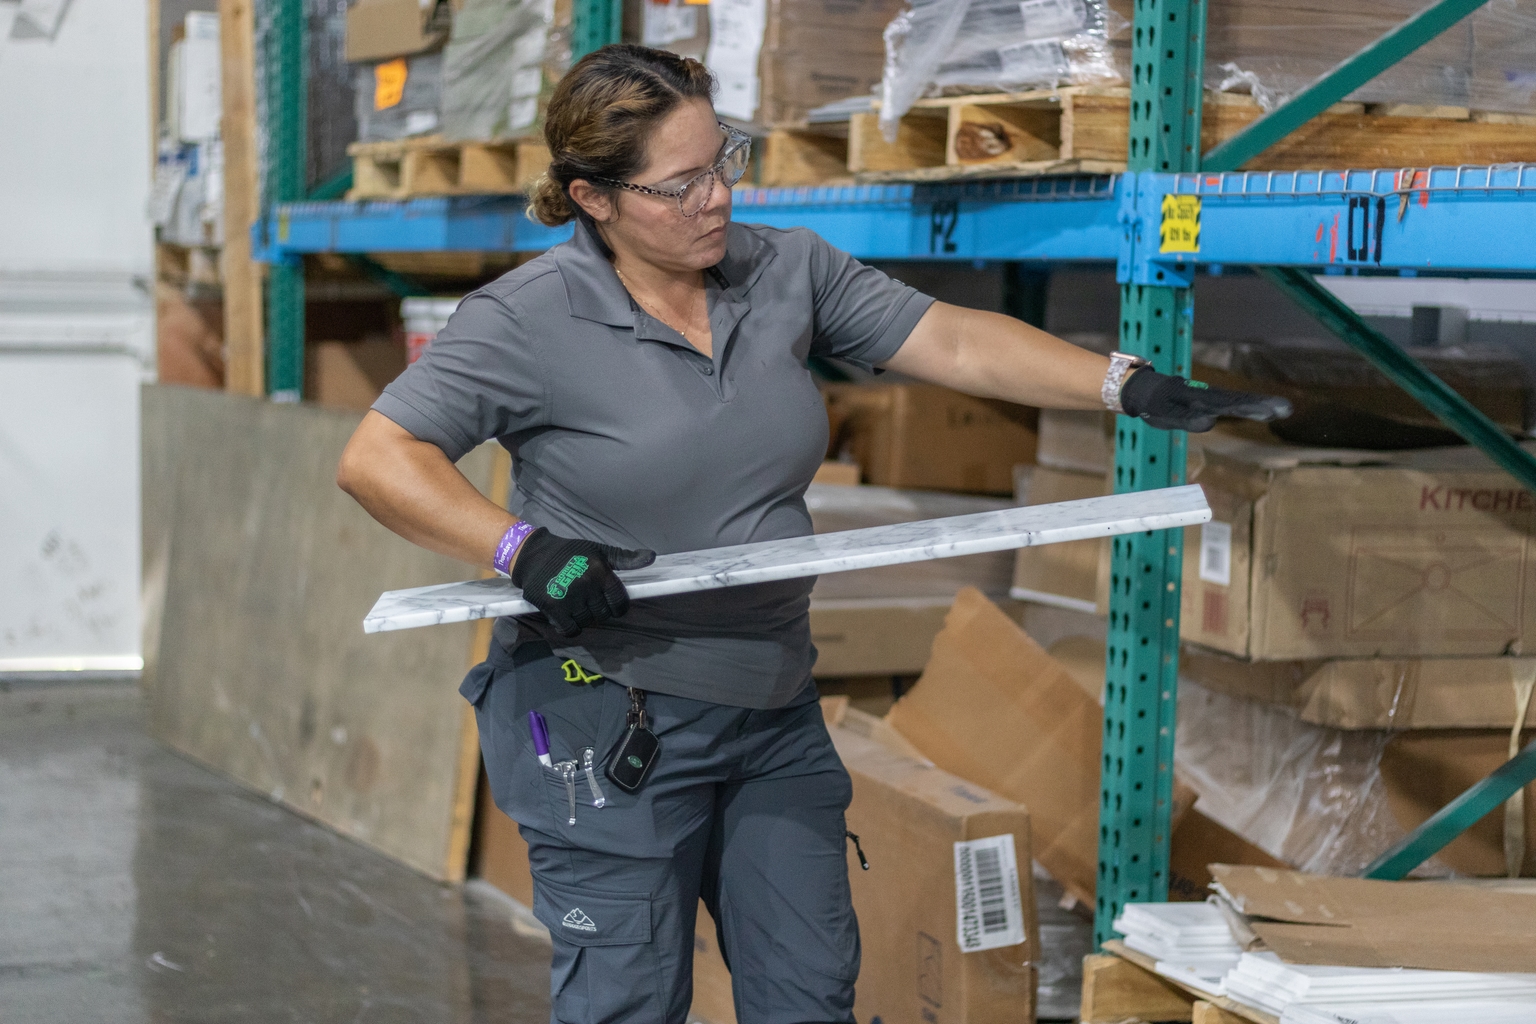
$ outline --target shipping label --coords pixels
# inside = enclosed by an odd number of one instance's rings
[[[1202,525],[1199,562],[1199,579],[1222,586],[1231,586],[1231,576],[1232,524],[1214,520]]]
[[[954,844],[957,911],[957,941],[962,952],[973,952],[1022,944],[1026,939],[1023,910],[1013,834],[1003,834]]]

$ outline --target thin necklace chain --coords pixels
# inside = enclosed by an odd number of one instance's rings
[[[616,273],[631,295],[635,298],[665,325],[677,332],[686,341],[690,341],[686,331],[674,325],[660,313],[659,307],[636,292],[632,287],[627,277],[615,263],[614,268]]]

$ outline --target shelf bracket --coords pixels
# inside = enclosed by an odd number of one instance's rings
[[[1528,490],[1536,492],[1536,457],[1519,446],[1494,422],[1379,331],[1374,329],[1331,292],[1321,286],[1310,273],[1299,268],[1256,268],[1324,326],[1372,362],[1379,370],[1411,395],[1450,428],[1515,477]]]
[[[1210,171],[1234,171],[1313,118],[1457,23],[1485,4],[1488,0],[1439,0],[1341,63],[1285,102],[1206,154],[1198,169]]]

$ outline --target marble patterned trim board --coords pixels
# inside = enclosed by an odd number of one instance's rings
[[[659,556],[649,568],[619,572],[632,598],[638,599],[890,565],[1201,524],[1211,520],[1211,512],[1198,484],[980,513]],[[385,592],[364,620],[364,632],[378,632],[530,613],[536,610],[507,579],[497,578]]]

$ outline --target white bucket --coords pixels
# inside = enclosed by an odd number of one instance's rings
[[[462,297],[411,297],[403,300],[401,310],[406,338],[408,362],[414,363],[432,342],[461,302]]]

